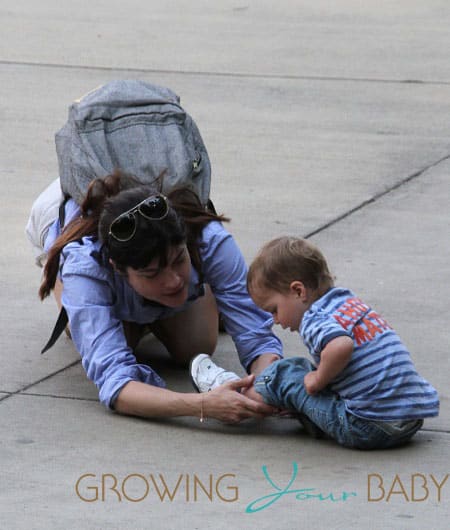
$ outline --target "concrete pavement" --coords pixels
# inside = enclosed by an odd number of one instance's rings
[[[2,527],[13,529],[185,528],[194,529],[297,527],[395,529],[447,528],[450,511],[449,455],[450,439],[448,328],[450,195],[450,66],[448,62],[450,8],[444,0],[381,2],[368,6],[352,0],[337,3],[297,1],[185,2],[94,1],[89,2],[5,0],[0,6],[3,25],[0,37],[1,201],[6,237],[1,255],[0,500]],[[47,355],[40,355],[57,313],[51,301],[41,304],[36,297],[40,272],[35,266],[23,230],[33,198],[58,174],[52,135],[65,123],[69,102],[101,83],[117,78],[139,78],[173,88],[198,124],[213,162],[213,202],[233,219],[230,228],[249,261],[264,241],[283,233],[310,236],[323,249],[340,283],[349,286],[386,316],[410,348],[418,369],[440,391],[441,416],[428,422],[410,446],[394,451],[365,453],[343,449],[330,442],[310,440],[293,420],[272,420],[229,427],[210,420],[201,426],[196,419],[148,421],[109,414],[97,401],[96,388],[86,379],[73,344],[63,337]],[[161,357],[155,364],[172,389],[191,391],[187,373],[172,369]],[[231,340],[222,335],[216,356],[225,366],[240,370]],[[302,352],[297,337],[280,331],[288,357]],[[298,500],[295,493],[281,493],[292,480],[289,491],[310,488],[325,499]],[[171,493],[161,500],[165,482]],[[278,491],[279,496],[257,501]]]

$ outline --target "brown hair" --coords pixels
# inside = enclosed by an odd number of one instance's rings
[[[307,240],[299,238],[284,236],[272,240],[264,245],[250,266],[247,281],[248,289],[250,293],[258,288],[269,289],[282,293],[287,292],[291,283],[296,280],[300,281],[308,288],[318,291],[321,295],[334,285],[334,279],[330,272],[325,258],[319,249]]]
[[[226,217],[217,214],[203,207],[196,194],[188,188],[178,188],[167,194],[170,206],[169,215],[160,223],[153,223],[140,219],[139,230],[129,242],[119,244],[108,237],[110,224],[117,216],[131,208],[153,193],[159,193],[158,189],[144,185],[134,176],[116,170],[111,175],[93,180],[90,184],[85,198],[81,206],[81,215],[72,221],[66,226],[49,251],[42,283],[39,290],[41,300],[48,296],[55,285],[57,277],[61,252],[66,245],[87,236],[98,237],[103,244],[106,256],[113,260],[118,270],[125,272],[127,267],[138,269],[147,266],[153,258],[159,258],[161,266],[164,266],[170,246],[185,241],[193,264],[201,276],[201,261],[199,251],[199,240],[204,227],[211,221],[229,221]]]

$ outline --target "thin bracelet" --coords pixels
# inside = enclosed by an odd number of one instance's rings
[[[203,423],[206,419],[206,417],[204,417],[204,405],[203,400],[204,402],[204,397],[202,394],[201,399],[201,403],[200,418],[200,422]]]

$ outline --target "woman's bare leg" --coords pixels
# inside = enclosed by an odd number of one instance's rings
[[[171,317],[152,324],[151,328],[156,337],[162,342],[176,362],[182,365],[187,365],[192,357],[199,353],[206,353],[211,355],[214,351],[216,347],[218,338],[218,312],[215,299],[209,286],[205,284],[205,295],[199,298],[189,306],[187,310],[177,314]]]

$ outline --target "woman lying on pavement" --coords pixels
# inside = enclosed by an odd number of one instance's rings
[[[247,398],[237,390],[251,387],[256,373],[282,356],[281,343],[270,330],[270,315],[258,309],[249,297],[246,286],[247,267],[233,238],[221,225],[227,219],[205,209],[192,191],[185,189],[175,190],[166,197],[128,175],[118,172],[92,182],[81,208],[71,199],[65,205],[67,224],[61,232],[58,221],[50,228],[45,243],[48,254],[40,295],[43,300],[53,290],[67,312],[72,338],[82,358],[82,364],[88,376],[98,386],[100,402],[119,413],[147,417],[196,416],[201,418],[210,417],[229,423],[272,414],[275,409]],[[234,380],[206,394],[182,393],[166,389],[164,381],[147,365],[136,361],[134,350],[144,333],[152,332],[163,344],[176,362],[185,365],[199,352],[213,354],[217,344],[219,311],[226,330],[233,338],[242,365],[249,375],[239,380]]]

